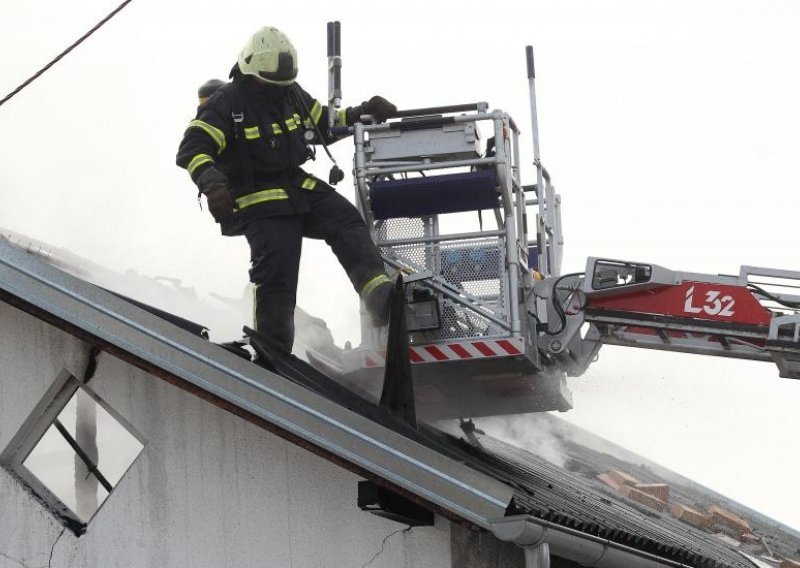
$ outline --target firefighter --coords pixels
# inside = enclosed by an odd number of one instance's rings
[[[294,338],[294,315],[302,237],[326,240],[377,325],[386,325],[391,284],[379,253],[358,210],[329,185],[300,168],[314,153],[314,144],[334,142],[327,130],[327,109],[297,84],[297,52],[287,36],[273,27],[263,27],[253,35],[242,50],[230,74],[231,81],[218,87],[198,109],[196,119],[191,121],[180,144],[176,161],[180,167],[186,168],[201,194],[205,195],[209,210],[225,236],[245,235],[251,250],[250,278],[254,286],[254,328],[271,340],[278,349],[290,354]],[[337,124],[351,125],[362,115],[371,115],[378,122],[384,122],[397,108],[382,97],[376,96],[358,106],[337,112]]]

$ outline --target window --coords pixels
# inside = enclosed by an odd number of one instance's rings
[[[40,403],[0,459],[17,476],[73,531],[80,534],[114,489],[144,447],[140,437],[84,384],[67,373],[63,373]]]

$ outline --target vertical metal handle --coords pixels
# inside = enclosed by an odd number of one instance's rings
[[[337,102],[336,107],[339,108],[342,95],[341,92],[341,26],[339,21],[335,21],[334,24],[334,91],[334,98]]]
[[[548,196],[543,183],[543,170],[540,158],[540,151],[536,100],[534,59],[532,46],[526,46],[526,54],[531,113],[531,128],[534,158],[534,164],[536,168],[537,180],[538,215],[537,224],[537,243],[539,259],[538,264],[538,271],[546,277],[556,275],[551,262],[549,249],[554,246],[553,239],[548,237],[547,228],[553,211],[554,203],[548,202]]]
[[[341,89],[341,25],[339,21],[327,22],[327,37],[328,75],[328,128],[331,129],[335,127],[335,118],[337,110],[341,107],[342,94]]]
[[[339,21],[333,22],[334,36],[334,49],[333,56],[341,56],[341,25]]]
[[[530,46],[526,46],[527,70],[527,75],[529,79],[535,78],[535,72],[533,51],[533,47],[529,45]]]

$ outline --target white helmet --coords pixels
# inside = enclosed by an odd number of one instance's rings
[[[289,85],[293,83],[297,74],[297,52],[288,37],[281,31],[273,27],[264,27],[257,31],[250,39],[240,53],[238,59],[239,70],[244,74],[254,76],[268,83],[276,85]]]

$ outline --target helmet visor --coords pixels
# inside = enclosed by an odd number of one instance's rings
[[[297,72],[297,68],[295,64],[295,60],[291,53],[287,52],[281,52],[278,56],[278,68],[274,71],[268,71],[258,70],[258,76],[267,81],[284,83],[288,81],[292,81],[296,78]]]

